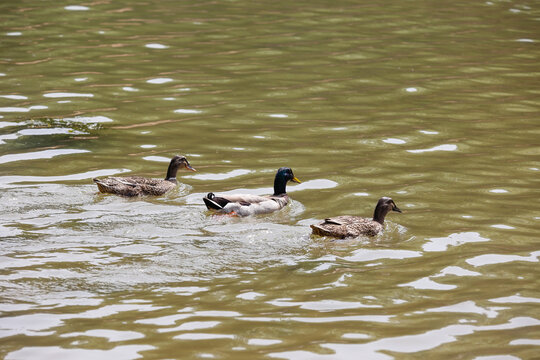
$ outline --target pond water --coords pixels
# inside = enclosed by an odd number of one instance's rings
[[[540,217],[539,186],[540,157],[539,4],[534,1],[305,1],[111,1],[81,2],[23,0],[0,2],[0,318],[0,356],[6,359],[228,359],[412,359],[422,355],[443,359],[531,359],[537,357],[540,343],[539,244]],[[279,213],[248,218],[209,215],[201,199],[208,192],[245,191],[258,194],[270,193],[275,173],[280,166],[289,166],[303,183],[288,185],[292,203]],[[183,153],[199,172],[179,172],[180,187],[163,197],[130,199],[99,194],[91,178],[116,174],[164,177],[170,157]],[[404,213],[388,215],[385,232],[377,237],[342,240],[311,236],[309,225],[325,217],[346,214],[370,216],[380,196],[391,196]]]

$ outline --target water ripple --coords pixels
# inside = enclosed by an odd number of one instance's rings
[[[0,156],[0,164],[16,161],[29,160],[44,159],[48,159],[52,158],[56,156],[72,154],[83,153],[89,152],[88,150],[76,149],[50,149],[41,151],[6,155]]]

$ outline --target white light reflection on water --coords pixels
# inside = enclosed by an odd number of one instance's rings
[[[148,43],[150,44],[146,44],[145,47],[153,49],[166,49],[170,46],[162,45],[164,44],[154,43]]]
[[[422,256],[421,252],[417,251],[403,250],[377,249],[358,249],[353,251],[351,256],[340,257],[344,260],[355,262],[366,262],[375,260],[386,259],[402,259],[418,257]]]
[[[173,338],[173,339],[182,340],[206,340],[227,339],[235,339],[234,335],[223,334],[219,334],[197,333],[187,333],[185,334],[178,335],[174,337]]]
[[[197,114],[202,112],[201,110],[189,109],[178,109],[174,110],[174,113],[191,114]]]
[[[333,300],[308,301],[298,302],[290,301],[291,299],[284,298],[286,299],[276,299],[271,301],[267,301],[267,303],[275,306],[282,307],[288,307],[292,306],[301,308],[302,309],[313,310],[323,312],[333,311],[346,309],[369,308],[381,308],[381,305],[370,305],[364,304],[360,302],[352,302]]]
[[[0,176],[0,184],[10,184],[26,182],[44,183],[47,182],[72,181],[88,179],[92,179],[94,177],[108,176],[132,171],[128,169],[103,169],[82,173],[57,176]]]
[[[161,328],[157,331],[160,333],[163,333],[181,331],[186,331],[206,329],[213,328],[217,326],[222,323],[219,321],[192,321],[190,322],[185,322],[178,326],[171,328]]]
[[[510,230],[515,229],[515,227],[509,225],[501,224],[495,224],[490,226],[494,228]]]
[[[64,348],[56,346],[30,347],[26,347],[7,354],[5,360],[39,359],[67,359],[90,360],[100,359],[105,360],[129,360],[141,358],[140,352],[155,349],[155,346],[145,345],[121,345],[113,348],[109,350],[105,350],[73,348]]]
[[[64,7],[65,10],[74,11],[85,11],[89,10],[89,7],[80,5],[69,5]]]
[[[247,292],[237,295],[236,297],[243,300],[254,300],[259,297],[265,296],[264,294],[256,292]]]
[[[451,246],[458,246],[469,243],[482,242],[490,241],[490,239],[481,237],[479,233],[475,232],[464,232],[460,233],[453,233],[446,237],[438,238],[428,238],[429,242],[426,243],[422,246],[423,250],[428,252],[445,251]]]
[[[0,98],[3,98],[17,100],[24,100],[28,99],[28,97],[21,95],[0,95]]]
[[[0,164],[16,161],[28,160],[45,159],[49,159],[56,156],[72,154],[83,153],[89,152],[88,150],[76,149],[51,149],[47,150],[32,152],[23,153],[15,154],[11,154],[0,156]]]
[[[47,135],[66,134],[74,135],[87,134],[87,133],[69,128],[29,128],[31,129],[26,129],[18,131],[17,134],[25,136]]]
[[[113,122],[113,120],[108,117],[104,116],[78,116],[74,117],[69,117],[58,119],[59,121],[63,121],[79,123],[86,124],[100,123]]]
[[[162,84],[170,82],[174,81],[173,80],[172,78],[155,78],[147,80],[147,83],[154,84]]]
[[[395,316],[389,315],[347,315],[343,316],[331,316],[327,317],[323,316],[309,317],[290,317],[286,316],[272,317],[239,317],[238,320],[253,322],[290,322],[290,321],[309,324],[314,323],[329,323],[349,321],[352,322],[365,322],[388,323]]]
[[[494,254],[487,254],[476,256],[470,259],[465,260],[467,263],[476,267],[488,265],[498,264],[512,262],[516,261],[531,262],[538,262],[538,258],[540,255],[540,251],[536,251],[527,256],[512,255]]]
[[[499,307],[483,308],[479,306],[473,301],[469,300],[456,304],[435,308],[431,308],[423,311],[419,311],[418,313],[431,312],[436,312],[459,313],[465,313],[480,314],[484,315],[489,318],[495,318],[498,316],[499,312],[495,310],[506,309]]]
[[[10,127],[24,124],[25,123],[21,123],[6,121],[0,121],[0,129],[6,127]]]
[[[464,269],[458,266],[448,266],[440,271],[439,273],[432,276],[433,277],[442,277],[450,275],[457,276],[479,276],[483,275],[481,273]]]
[[[490,299],[487,301],[498,303],[540,303],[540,298],[526,297],[524,297],[518,294],[517,293],[516,295],[505,297]]]
[[[215,174],[209,173],[202,174],[190,175],[185,176],[185,178],[191,178],[199,180],[216,180],[216,181],[229,179],[231,178],[240,176],[248,174],[253,172],[253,171],[245,169],[236,169],[230,171],[226,173],[219,173]]]
[[[263,346],[268,346],[282,343],[282,341],[281,340],[267,339],[261,339],[251,338],[253,339],[249,339],[247,342],[248,345]]]
[[[171,160],[172,159],[161,156],[145,156],[147,157],[143,157],[143,160],[158,162],[170,162]]]
[[[453,144],[443,144],[445,145],[441,145],[426,149],[407,150],[408,152],[413,153],[422,153],[426,152],[443,151],[454,151],[458,149],[457,145]]]
[[[405,140],[394,138],[388,138],[381,140],[385,143],[394,144],[405,144],[406,142]]]
[[[425,277],[408,283],[402,284],[397,285],[403,287],[412,287],[419,290],[432,290],[445,291],[452,290],[458,287],[455,285],[441,284],[432,280],[428,277]]]
[[[49,98],[57,98],[76,97],[94,97],[94,94],[88,93],[73,93],[63,92],[60,92],[56,93],[48,93],[43,95],[44,97]]]
[[[26,112],[30,111],[30,108],[18,107],[0,107],[0,112]]]
[[[106,338],[110,342],[126,341],[131,340],[144,338],[146,336],[140,332],[130,331],[121,331],[105,329],[94,329],[83,332],[76,332],[59,335],[65,338],[82,336],[89,337],[97,337]]]

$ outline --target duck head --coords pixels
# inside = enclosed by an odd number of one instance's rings
[[[395,211],[401,213],[402,211],[400,210],[392,199],[388,197],[384,197],[380,198],[376,206],[373,218],[373,220],[378,222],[383,225],[386,215],[391,211]]]
[[[176,155],[171,159],[168,169],[167,174],[165,180],[174,181],[176,181],[176,175],[178,170],[182,168],[188,169],[188,170],[192,171],[196,171],[189,163],[187,159],[184,156]]]
[[[282,167],[278,169],[275,177],[274,186],[274,195],[286,194],[286,184],[288,181],[292,181],[296,183],[301,183],[301,181],[296,178],[293,173],[292,169],[288,167]]]

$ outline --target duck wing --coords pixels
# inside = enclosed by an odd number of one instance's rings
[[[357,216],[338,216],[336,217],[328,218],[318,224],[311,225],[313,234],[324,236],[330,236],[339,238],[354,237],[362,235],[368,235],[372,236],[377,234],[382,228],[380,224],[370,219]]]
[[[110,193],[125,196],[154,195],[162,195],[176,186],[176,184],[170,181],[159,179],[155,179],[140,177],[110,177],[102,179],[93,179],[101,193]]]

